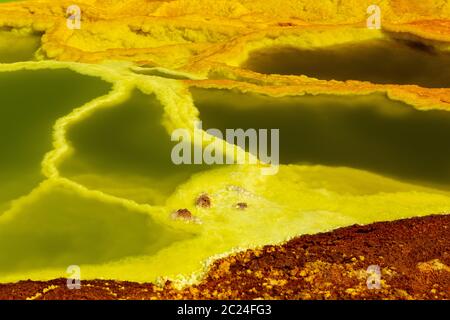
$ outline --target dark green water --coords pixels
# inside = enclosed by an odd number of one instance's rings
[[[405,42],[390,40],[380,40],[376,41],[368,41],[308,50],[302,50],[290,47],[278,47],[262,49],[252,52],[242,67],[264,74],[304,75],[324,80],[358,80],[381,84],[415,84],[423,87],[440,88],[450,87],[450,54],[439,52],[430,47],[418,42]]]
[[[11,29],[12,30],[4,29],[0,29],[0,63],[9,63],[25,61],[30,61],[35,60],[35,55],[36,51],[40,48],[41,44],[41,33],[26,33],[22,31]]]
[[[361,96],[338,96],[328,95],[276,98],[254,94],[246,94],[225,90],[193,89],[192,93],[205,129],[217,128],[223,131],[228,128],[280,129],[280,162],[284,164],[305,163],[361,168],[379,173],[433,185],[450,187],[450,113],[443,111],[419,111],[401,102],[395,102],[380,94]]]
[[[177,231],[155,222],[149,215],[127,210],[121,206],[103,203],[94,199],[83,198],[64,188],[54,187],[46,193],[40,196],[33,204],[28,206],[12,219],[0,220],[0,275],[4,274],[52,267],[60,268],[63,273],[70,264],[94,264],[107,262],[130,256],[134,256],[143,254],[150,255],[175,242],[193,236],[186,233]]]
[[[74,155],[64,163],[61,168],[64,174],[82,182],[92,188],[97,188],[117,195],[130,197],[136,201],[155,204],[160,204],[170,195],[179,184],[189,178],[193,173],[212,168],[200,165],[174,165],[171,159],[171,151],[175,143],[170,140],[170,135],[162,125],[163,115],[163,107],[154,96],[145,95],[139,91],[135,91],[129,100],[117,106],[97,110],[92,116],[74,125],[68,130],[68,138],[75,149]],[[82,175],[91,177],[87,180],[79,180]],[[156,190],[159,195],[151,195]]]
[[[42,178],[40,166],[45,154],[52,149],[52,128],[57,119],[71,112],[73,108],[79,107],[92,99],[105,94],[110,90],[110,85],[96,78],[87,77],[68,70],[55,70],[0,72],[0,205],[0,209],[4,209],[5,203],[29,192]]]

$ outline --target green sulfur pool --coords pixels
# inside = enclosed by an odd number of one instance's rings
[[[10,201],[31,191],[44,178],[41,173],[41,163],[45,154],[52,149],[52,130],[57,119],[71,112],[71,110],[84,104],[100,95],[106,94],[110,90],[111,85],[96,78],[84,76],[69,70],[49,70],[5,72],[0,72],[0,146],[1,150],[0,165],[2,169],[0,173],[0,178],[2,182],[0,186],[0,209],[5,209]]]
[[[317,48],[301,49],[287,46],[271,47],[252,51],[242,67],[264,74],[303,75],[324,80],[337,80],[341,81],[354,80],[368,81],[378,84],[409,84],[432,88],[445,88],[450,87],[450,53],[439,51],[431,45],[427,45],[420,42],[386,39],[384,40],[371,40]]]
[[[317,164],[333,166],[343,166],[363,169],[406,180],[449,189],[450,185],[450,112],[436,110],[422,111],[402,102],[394,101],[381,94],[336,96],[338,95],[306,95],[295,97],[274,98],[267,95],[243,93],[237,91],[212,89],[192,89],[193,96],[205,129],[218,128],[224,132],[226,128],[260,129],[269,128],[280,128],[280,162],[284,164]]]

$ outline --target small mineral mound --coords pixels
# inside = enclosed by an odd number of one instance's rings
[[[186,209],[180,209],[172,213],[172,218],[177,219],[182,219],[189,220],[193,219],[193,215],[192,214],[189,210],[185,208]]]
[[[211,207],[211,198],[206,193],[202,193],[196,200],[196,206],[203,208],[207,208]]]

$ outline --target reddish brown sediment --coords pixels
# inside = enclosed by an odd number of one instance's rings
[[[265,246],[264,248],[242,252],[217,260],[210,268],[205,278],[198,284],[178,290],[169,281],[162,287],[150,284],[105,280],[82,281],[81,290],[67,290],[65,278],[48,281],[21,281],[15,284],[0,284],[0,299],[181,299],[380,299],[450,299],[450,214],[408,219],[391,222],[381,222],[363,226],[352,226],[321,234],[301,236],[278,246]],[[368,277],[367,268],[371,265],[378,265],[381,270],[381,289],[368,289],[366,282]]]
[[[203,208],[207,208],[211,207],[211,199],[206,193],[202,193],[196,200],[196,206],[199,207]]]
[[[178,210],[172,214],[172,216],[174,219],[178,219],[178,218],[182,219],[186,219],[188,220],[193,218],[192,213],[187,209],[180,209]]]

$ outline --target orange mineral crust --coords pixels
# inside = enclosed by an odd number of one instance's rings
[[[67,8],[74,4],[70,1],[39,0],[5,3],[0,6],[0,25],[4,30],[19,29],[39,35],[41,43],[38,53],[40,58],[91,63],[103,63],[109,61],[127,61],[142,67],[160,67],[187,73],[202,79],[230,79],[268,85],[298,85],[327,92],[386,92],[395,99],[414,101],[419,105],[426,105],[430,108],[448,108],[450,93],[447,85],[424,89],[422,83],[405,83],[409,86],[393,82],[383,84],[350,76],[342,81],[328,81],[312,74],[292,75],[283,74],[275,75],[252,69],[247,59],[273,48],[288,47],[304,50],[313,50],[346,44],[373,43],[378,41],[403,42],[443,53],[450,51],[450,1],[384,0],[377,2],[381,13],[380,31],[367,29],[368,8],[374,1],[358,0],[335,1],[293,0],[289,1],[245,0],[220,1],[212,0],[190,1],[183,0],[167,1],[150,1],[136,0],[123,2],[104,0],[83,0],[76,2],[80,9],[81,27],[74,30],[67,27]],[[378,62],[368,58],[367,64],[376,64],[385,57],[378,57]],[[411,69],[427,63],[418,61]],[[354,57],[350,55],[353,50],[349,48],[349,65]],[[288,59],[277,57],[282,61]]]
[[[323,26],[334,27],[341,26],[366,27],[367,9],[374,2],[368,0],[324,1],[305,0],[277,1],[260,0],[254,1],[240,0],[222,1],[212,0],[190,1],[183,0],[167,1],[152,1],[136,0],[123,2],[107,0],[82,0],[75,2],[81,9],[82,27],[78,30],[69,30],[66,25],[66,9],[74,2],[61,0],[33,0],[1,4],[0,10],[0,25],[7,28],[31,28],[35,31],[45,33],[42,39],[43,51],[48,57],[63,60],[91,62],[109,59],[117,59],[171,67],[183,67],[212,54],[225,54],[237,46],[250,45],[255,41],[269,42],[278,34],[295,35],[312,26]],[[449,41],[450,33],[450,5],[447,1],[395,0],[382,0],[377,2],[382,12],[383,30],[388,31],[402,32],[438,41]]]
[[[67,290],[65,278],[44,282],[22,281],[12,284],[0,284],[0,299],[262,299],[450,299],[450,215],[441,215],[387,222],[376,223],[364,226],[352,226],[321,234],[300,236],[280,246],[266,246],[260,249],[250,250],[217,260],[210,268],[205,278],[198,284],[177,290],[169,281],[163,287],[151,284],[102,280],[82,281],[81,290]],[[367,282],[369,275],[367,268],[372,265],[378,265],[381,271],[380,288],[368,289]]]

